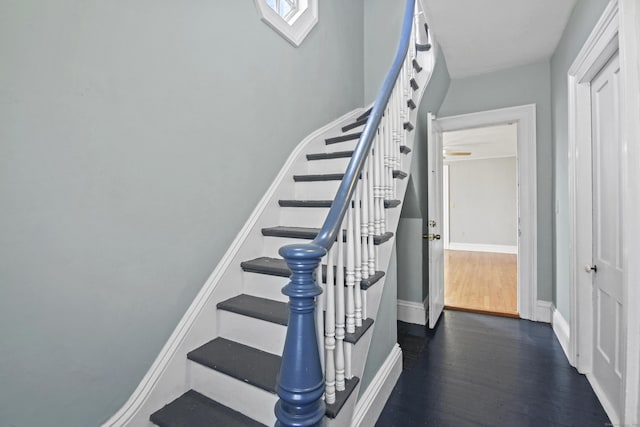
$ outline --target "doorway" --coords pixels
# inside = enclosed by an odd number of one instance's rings
[[[445,308],[512,317],[518,317],[518,209],[519,203],[517,187],[517,123],[507,123],[498,125],[443,132],[443,215]]]
[[[443,162],[441,145],[443,133],[510,124],[514,124],[517,135],[517,196],[518,200],[517,243],[517,312],[520,318],[536,321],[542,314],[537,313],[537,235],[536,144],[536,108],[534,104],[433,119],[433,124],[428,127],[428,144],[430,154],[433,147],[439,147],[439,155],[431,154],[431,158],[439,162],[440,166],[430,168],[431,175],[436,175],[441,168]],[[434,240],[429,239],[429,254],[437,252],[440,232],[445,233],[441,228],[441,221],[433,221],[432,215],[438,218],[443,199],[433,205],[430,198],[429,211],[429,231],[424,235],[428,237],[434,236]],[[431,310],[431,305],[437,305],[435,299],[444,295],[444,275],[436,282],[429,276],[429,324],[436,323],[439,311]],[[442,184],[443,179],[430,179],[428,187],[429,194],[442,194]],[[439,188],[431,187],[438,182]],[[432,264],[430,259],[430,275]],[[441,262],[444,264],[444,256]]]

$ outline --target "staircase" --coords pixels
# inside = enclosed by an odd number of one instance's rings
[[[329,235],[331,243],[317,271],[318,284],[324,291],[315,299],[316,313],[308,313],[317,332],[301,339],[313,345],[310,355],[320,357],[316,367],[309,359],[309,371],[322,368],[324,398],[312,403],[314,410],[323,412],[325,425],[350,426],[385,280],[385,271],[390,259],[410,165],[418,105],[435,61],[433,51],[420,49],[429,36],[416,34],[422,14],[414,13],[414,0],[408,0],[411,44],[402,61],[403,67],[386,107],[355,110],[308,137],[295,151],[257,209],[191,307],[132,397],[104,426],[132,426],[153,424],[160,427],[259,426],[277,423],[274,408],[278,402],[281,411],[301,411],[302,406],[291,409],[286,388],[277,382],[291,373],[283,373],[294,363],[283,359],[283,349],[292,344],[286,334],[289,326],[298,331],[298,319],[290,315],[291,304],[281,290],[285,284],[290,290],[297,278],[295,271],[289,285],[292,261],[281,257],[287,250],[282,247],[299,248],[301,243],[315,242],[322,233],[325,218],[331,217],[349,174],[353,176],[354,183],[334,233]],[[373,159],[354,170],[352,158],[364,151],[359,147],[366,133],[373,133],[371,147],[363,152]],[[385,143],[382,134],[389,134],[389,143]],[[334,291],[339,283],[344,292]],[[297,400],[305,396],[301,390]],[[394,107],[399,117],[394,119]]]

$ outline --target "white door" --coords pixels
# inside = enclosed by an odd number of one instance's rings
[[[622,325],[622,295],[623,259],[622,238],[624,232],[622,218],[622,143],[620,133],[620,69],[617,53],[591,82],[592,126],[593,216],[593,262],[592,266],[593,286],[593,363],[592,376],[604,397],[603,404],[620,416],[624,341]]]
[[[434,328],[444,308],[444,256],[442,235],[443,213],[443,164],[442,133],[436,128],[437,124],[432,113],[428,113],[427,122],[428,148],[428,224],[423,236],[428,247],[429,269],[429,327]]]

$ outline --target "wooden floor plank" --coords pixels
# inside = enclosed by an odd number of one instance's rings
[[[445,250],[445,304],[447,308],[498,314],[514,317],[518,317],[517,302],[517,255],[482,252],[460,251]]]
[[[413,361],[405,368],[375,426],[382,427],[439,426],[443,427],[474,426],[510,427],[515,426],[578,426],[585,427],[610,425],[607,416],[585,377],[569,365],[561,347],[549,325],[523,320],[446,310],[435,330],[431,331],[426,327],[399,322],[398,336],[404,356]]]

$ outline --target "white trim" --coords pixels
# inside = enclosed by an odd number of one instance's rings
[[[511,158],[515,158],[518,156],[510,154],[501,155],[495,154],[497,155],[488,155],[473,157],[475,156],[462,157],[458,157],[452,156],[445,159],[444,162],[449,163],[453,163],[469,161],[480,160],[496,159]]]
[[[369,426],[373,426],[377,420],[385,405],[394,387],[402,372],[402,352],[400,346],[396,343],[371,382],[356,404],[351,424],[352,427]]]
[[[459,130],[514,122],[518,123],[517,157],[518,167],[519,193],[518,198],[521,235],[518,240],[518,310],[522,319],[534,319],[537,296],[537,199],[536,140],[536,108],[535,104],[526,105],[441,118],[437,119],[442,132]]]
[[[449,249],[450,241],[450,170],[448,164],[443,164],[443,221],[442,228],[443,246],[445,250]]]
[[[567,321],[561,313],[554,307],[552,307],[552,327],[555,334],[570,364],[572,364],[572,358],[569,352],[570,334],[570,327]]]
[[[229,267],[249,236],[251,231],[260,218],[283,181],[290,177],[290,170],[307,145],[311,142],[350,118],[357,115],[365,109],[358,109],[344,115],[307,136],[292,152],[277,176],[244,225],[217,266],[193,301],[148,371],[132,394],[122,407],[108,420],[101,427],[118,427],[127,425],[136,415],[150,396],[156,385],[175,356],[178,350]]]
[[[302,4],[299,12],[288,22],[269,6],[265,0],[254,0],[261,19],[264,22],[294,46],[298,47],[314,27],[318,21],[318,0],[305,0],[309,3],[305,6]]]
[[[553,303],[548,301],[538,300],[536,306],[536,310],[535,321],[539,322],[548,323],[552,323],[552,315],[554,308]]]
[[[591,182],[591,94],[589,82],[617,50],[618,18],[617,1],[611,1],[605,10],[568,71],[568,110],[569,224],[569,281],[571,317],[570,350],[570,359],[574,361],[579,372],[584,373],[590,372],[592,368],[592,339],[593,332],[592,306],[592,276],[582,270],[583,264],[592,264],[592,191],[580,191],[578,183]]]
[[[408,301],[397,299],[397,319],[404,322],[422,325],[426,325],[427,311],[426,307],[428,303],[428,299],[421,303],[410,301]]]
[[[518,246],[506,245],[480,244],[474,243],[467,243],[449,242],[448,250],[462,251],[485,252],[495,253],[512,254],[518,254]]]
[[[637,279],[640,275],[640,241],[637,237],[640,233],[640,226],[637,220],[640,216],[640,137],[640,68],[640,3],[636,0],[619,0],[620,16],[619,41],[622,85],[625,89],[623,96],[623,123],[621,135],[626,152],[625,156],[627,177],[623,198],[625,205],[624,219],[627,242],[626,260],[633,260],[637,262],[626,262],[625,275],[623,279],[623,295],[625,301],[640,301],[640,286],[637,286]],[[626,375],[623,379],[623,421],[630,426],[640,424],[640,334],[640,317],[637,310],[626,310],[624,321],[626,327],[627,345],[625,357]]]

